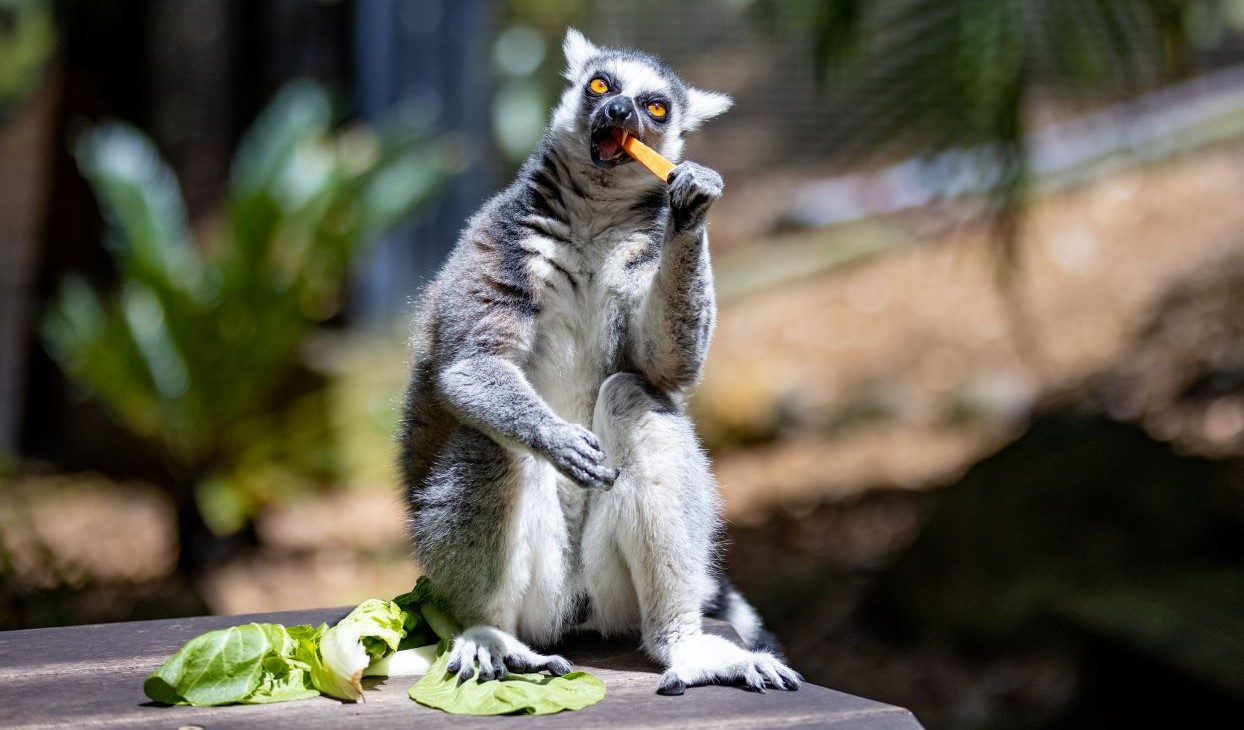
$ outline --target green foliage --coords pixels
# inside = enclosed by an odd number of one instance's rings
[[[0,120],[37,90],[42,81],[44,67],[55,51],[56,35],[51,0],[0,0]]]
[[[1005,254],[1012,255],[1031,165],[1025,148],[1026,120],[1036,99],[1054,103],[1055,107],[1125,96],[1175,77],[1186,70],[1191,41],[1184,19],[1207,4],[1200,0],[829,0],[754,0],[749,11],[758,22],[774,30],[807,33],[828,89],[839,97],[833,118],[826,121],[824,140],[849,159],[896,147],[909,152],[975,148],[992,167],[990,201]]]
[[[494,40],[492,50],[493,71],[497,86],[492,99],[493,130],[498,149],[514,170],[538,142],[546,126],[550,107],[554,105],[564,85],[560,74],[563,62],[560,45],[568,26],[581,26],[587,8],[583,0],[505,0],[498,9],[501,29]]]
[[[198,481],[200,505],[208,507],[209,524],[223,532],[237,528],[255,501],[264,499],[238,467],[285,461],[311,469],[323,468],[325,417],[320,384],[303,366],[300,351],[315,325],[338,312],[342,284],[352,257],[374,236],[395,224],[435,190],[443,173],[438,150],[421,121],[403,118],[377,134],[362,128],[334,131],[328,94],[309,82],[295,82],[282,90],[244,138],[233,163],[228,193],[215,235],[196,245],[175,176],[146,137],[126,124],[106,123],[83,134],[75,150],[80,169],[96,193],[107,223],[107,245],[120,276],[117,291],[100,294],[79,277],[68,277],[42,328],[47,348],[73,381],[106,404],[126,428],[161,445],[178,477]]]

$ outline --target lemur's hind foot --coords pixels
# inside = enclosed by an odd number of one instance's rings
[[[681,695],[688,686],[712,684],[740,685],[752,691],[762,692],[768,688],[792,691],[797,690],[803,681],[803,677],[768,652],[744,649],[727,640],[717,636],[702,634],[685,638],[672,646],[669,653],[669,667],[662,676],[657,692],[664,695]]]
[[[521,673],[547,671],[554,676],[563,676],[572,670],[571,664],[563,657],[556,655],[543,655],[535,652],[513,636],[495,627],[483,625],[470,627],[454,640],[446,670],[452,674],[457,674],[460,680],[465,681],[475,676],[475,666],[478,661],[479,670],[477,680],[481,682],[496,679],[504,679],[511,671]]]

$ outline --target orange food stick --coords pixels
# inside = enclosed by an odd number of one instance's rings
[[[635,137],[619,129],[613,129],[613,135],[625,152],[663,181],[668,182],[669,176],[675,165],[651,148],[641,142]]]

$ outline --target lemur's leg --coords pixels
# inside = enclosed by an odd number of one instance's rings
[[[605,381],[599,392],[593,424],[619,474],[611,493],[596,495],[593,519],[613,527],[612,542],[628,567],[638,600],[644,649],[666,668],[658,692],[678,695],[689,685],[713,683],[741,683],[752,689],[797,689],[802,678],[769,652],[746,650],[725,639],[702,633],[703,608],[719,589],[712,571],[712,551],[718,523],[718,497],[708,465],[688,418],[669,397],[640,375],[619,372]]]
[[[470,627],[454,641],[449,670],[470,678],[478,661],[481,680],[504,677],[508,671],[547,671],[562,675],[571,669],[565,658],[535,653],[514,636],[519,634],[541,640],[555,639],[570,608],[566,580],[566,530],[557,501],[555,470],[543,461],[502,446],[473,428],[461,427],[450,436],[441,459],[433,465],[422,488],[412,493],[411,527],[418,560],[452,613]],[[480,525],[491,525],[493,529],[479,530]]]

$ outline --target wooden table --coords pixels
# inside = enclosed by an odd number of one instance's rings
[[[350,704],[322,697],[280,704],[207,708],[159,706],[148,701],[141,689],[145,677],[190,638],[205,631],[253,621],[287,624],[334,622],[347,612],[342,609],[322,609],[244,616],[220,616],[0,632],[0,728],[124,727],[179,728],[387,728],[495,727],[510,724],[536,728],[688,728],[831,727],[855,730],[908,730],[921,727],[907,710],[809,684],[795,692],[771,691],[761,694],[730,687],[692,687],[680,698],[656,695],[658,670],[635,651],[636,640],[607,642],[579,638],[558,649],[573,662],[602,678],[609,692],[603,701],[584,710],[539,717],[470,717],[450,715],[415,704],[405,693],[416,678],[366,679],[366,703]]]

